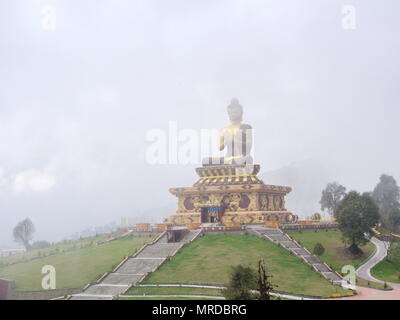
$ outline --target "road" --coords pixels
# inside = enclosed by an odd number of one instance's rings
[[[357,286],[356,291],[357,289],[358,294],[354,296],[350,297],[340,298],[337,300],[400,300],[400,284],[392,283],[388,283],[394,290],[387,291]],[[382,283],[384,282],[377,279],[372,276],[370,270],[377,264],[385,258],[387,254],[387,250],[384,242],[373,237],[371,241],[376,247],[376,251],[364,264],[359,267],[356,271],[357,276],[366,280]]]
[[[384,281],[379,280],[375,278],[371,275],[371,269],[377,264],[385,258],[387,254],[387,249],[384,241],[382,241],[374,237],[370,240],[376,247],[376,250],[373,256],[357,269],[356,272],[357,276],[366,280],[372,281],[380,283],[384,283]],[[388,283],[390,286],[395,287],[399,287],[400,289],[400,284],[392,283]]]

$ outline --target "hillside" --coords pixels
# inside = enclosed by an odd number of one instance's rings
[[[328,264],[335,270],[340,273],[343,266],[346,265],[351,265],[356,268],[374,252],[374,245],[370,242],[361,247],[363,254],[360,256],[355,257],[349,253],[342,241],[341,231],[329,231],[321,230],[317,232],[314,230],[304,230],[302,231],[288,231],[287,234],[298,242],[312,252],[316,244],[317,243],[321,243],[325,249],[325,251],[320,257],[320,259]]]
[[[41,272],[43,266],[48,265],[54,266],[56,271],[56,289],[82,288],[88,283],[97,280],[101,275],[117,266],[120,261],[126,256],[131,255],[146,243],[154,238],[149,236],[137,237],[130,236],[126,238],[109,242],[104,244],[89,246],[84,248],[56,254],[50,256],[34,259],[30,261],[17,263],[6,267],[0,267],[0,278],[4,278],[16,281],[16,290],[21,291],[33,291],[42,290],[41,282],[43,276]]]
[[[271,242],[260,239],[252,235],[226,234],[206,234],[185,247],[155,272],[145,279],[145,283],[173,283],[210,284],[227,285],[230,270],[232,266],[240,264],[256,267],[259,259],[264,259],[268,269],[268,273],[273,276],[272,281],[277,286],[276,290],[307,295],[328,296],[345,291],[341,288],[333,285],[313,270],[307,265],[284,249]]]

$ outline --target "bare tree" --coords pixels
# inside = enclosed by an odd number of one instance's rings
[[[26,249],[26,250],[30,250],[32,247],[30,243],[30,242],[33,238],[33,235],[35,231],[35,228],[32,222],[29,218],[26,218],[18,223],[16,227],[14,228],[13,232],[14,240],[19,243],[23,244]]]
[[[257,281],[259,288],[259,300],[271,300],[271,296],[270,294],[274,287],[277,287],[271,283],[269,279],[271,276],[266,273],[266,269],[264,260],[262,259],[263,260],[259,260],[258,267],[258,277]]]
[[[322,192],[320,203],[321,205],[321,209],[323,210],[327,209],[329,214],[333,216],[339,204],[346,194],[346,188],[338,183],[336,182],[331,182],[333,183],[328,183],[326,187]]]

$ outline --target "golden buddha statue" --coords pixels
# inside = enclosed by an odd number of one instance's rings
[[[231,164],[235,165],[252,164],[253,160],[250,154],[252,146],[252,128],[250,125],[242,123],[243,109],[237,98],[233,98],[227,108],[228,113],[231,125],[224,127],[221,133],[219,151],[226,149],[226,157],[210,157],[203,159],[203,165],[222,165]]]

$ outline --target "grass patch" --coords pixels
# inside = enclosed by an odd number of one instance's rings
[[[120,300],[221,300],[219,299],[207,298],[189,297],[121,297],[117,299]]]
[[[303,262],[284,249],[271,242],[263,240],[251,235],[230,234],[226,235],[216,234],[206,234],[185,247],[155,272],[145,279],[145,283],[177,283],[200,284],[210,284],[227,285],[232,266],[240,264],[256,267],[260,258],[265,260],[269,274],[273,275],[272,282],[278,286],[276,290],[307,295],[322,296],[326,297],[336,293],[343,293],[348,292],[340,287],[333,285]]]
[[[41,274],[42,267],[46,265],[51,265],[55,267],[56,271],[56,289],[81,288],[88,283],[95,281],[103,274],[107,271],[111,271],[126,256],[131,255],[146,243],[154,239],[154,237],[130,237],[114,241],[101,245],[88,247],[37,259],[27,262],[23,262],[9,266],[0,268],[0,278],[4,278],[16,281],[16,290],[21,291],[33,291],[42,290],[41,282],[44,275]]]
[[[324,231],[320,230],[316,232],[313,230],[304,230],[302,231],[288,231],[287,234],[297,241],[303,246],[312,252],[316,243],[320,243],[325,247],[325,251],[319,258],[328,264],[336,271],[340,273],[343,266],[346,265],[352,265],[357,268],[374,252],[375,246],[370,242],[361,248],[364,254],[354,257],[347,249],[343,243],[341,233],[340,231]]]
[[[180,295],[184,294],[193,295],[209,295],[222,296],[221,290],[217,289],[203,288],[181,287],[143,287],[137,286],[139,287],[132,287],[125,295],[145,295],[143,294],[150,295]]]
[[[380,262],[373,268],[372,267],[371,272],[372,276],[378,279],[383,281],[396,283],[400,283],[400,264],[385,259]]]
[[[23,262],[25,262],[33,258],[51,254],[56,254],[61,253],[66,250],[77,249],[91,245],[96,243],[110,238],[114,236],[118,235],[118,232],[113,234],[99,235],[100,236],[91,237],[79,240],[66,240],[51,246],[47,248],[39,249],[35,249],[21,253],[4,256],[0,257],[0,266],[2,263],[5,264]]]
[[[367,287],[379,289],[383,290],[384,289],[391,289],[390,285],[389,287],[388,285],[387,288],[385,288],[383,283],[376,282],[372,281],[370,281],[357,277],[356,282],[357,280],[357,285]]]

